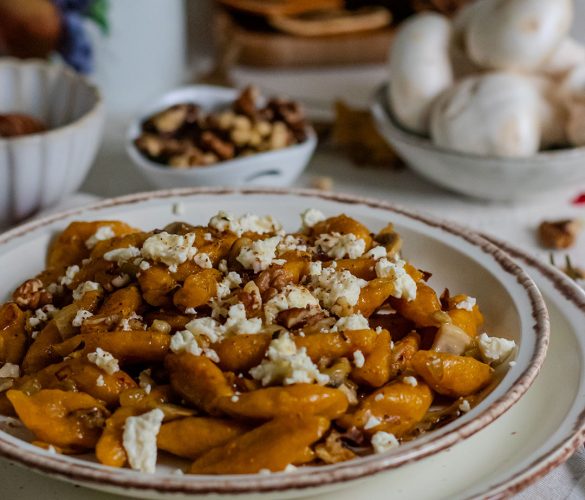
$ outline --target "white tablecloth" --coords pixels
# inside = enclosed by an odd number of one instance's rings
[[[323,148],[315,156],[309,168],[297,185],[307,187],[315,176],[326,176],[334,178],[334,190],[358,195],[378,198],[455,221],[511,242],[544,259],[548,259],[548,252],[538,247],[533,231],[542,220],[570,217],[584,217],[585,206],[570,203],[577,195],[585,191],[585,184],[566,191],[549,195],[521,204],[493,204],[461,197],[436,187],[419,178],[407,169],[396,172],[381,169],[368,169],[355,167],[334,151]],[[151,189],[126,158],[119,137],[123,137],[123,129],[110,125],[105,141],[105,146],[82,189],[86,193],[101,197],[121,195]],[[0,460],[1,498],[65,500],[81,498],[106,500],[116,497],[79,488],[29,473]],[[564,465],[552,472],[545,478],[518,495],[517,499],[585,499],[585,453],[579,452]],[[557,254],[557,261],[561,262],[566,252],[570,254],[575,264],[585,265],[585,236],[573,250]],[[93,197],[77,196],[64,201],[68,205],[91,201]],[[379,499],[386,498],[385,492],[380,492]]]

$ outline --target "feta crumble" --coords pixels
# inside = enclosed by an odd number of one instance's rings
[[[371,439],[371,443],[375,453],[382,453],[391,449],[399,446],[400,444],[396,437],[393,434],[382,431],[379,431],[374,434]]]
[[[177,331],[171,338],[170,345],[170,349],[173,353],[177,354],[185,352],[192,354],[197,356],[202,354],[203,351],[197,342],[196,338],[191,331],[187,330],[183,330],[181,331]]]
[[[364,426],[364,430],[367,430],[376,427],[382,423],[382,421],[378,418],[374,416],[369,416],[369,417]]]
[[[196,264],[200,267],[204,269],[209,269],[213,267],[213,264],[208,254],[206,253],[197,253],[194,257],[193,259],[195,263]]]
[[[92,249],[96,246],[99,241],[103,241],[111,239],[115,237],[116,235],[113,230],[111,226],[106,225],[98,228],[96,232],[92,236],[86,240],[85,245],[88,249]]]
[[[184,235],[171,234],[165,231],[153,235],[145,240],[142,247],[141,254],[144,258],[154,261],[163,263],[168,266],[176,266],[185,262],[196,254],[197,250],[193,245],[197,236],[193,233],[188,233]]]
[[[241,276],[237,273],[232,271],[225,276],[222,281],[217,284],[217,298],[221,300],[231,294],[231,290],[238,288],[242,284],[242,280]]]
[[[98,347],[95,352],[87,354],[87,359],[91,362],[110,375],[112,375],[119,371],[119,364],[117,359],[112,356],[109,352],[105,351]]]
[[[361,289],[367,285],[367,281],[361,279],[356,277],[346,270],[338,272],[333,268],[324,268],[320,274],[311,275],[311,283],[313,294],[321,302],[323,306],[337,313],[341,309],[343,305],[354,306],[358,302]]]
[[[487,363],[499,364],[501,363],[512,354],[516,347],[516,343],[512,340],[496,337],[489,337],[486,333],[482,333],[478,339],[478,347],[483,360]]]
[[[73,320],[72,321],[72,326],[76,327],[80,327],[86,319],[87,319],[93,316],[93,313],[87,310],[81,309],[79,309],[76,314]]]
[[[395,290],[392,294],[393,297],[398,298],[404,298],[408,301],[412,301],[416,298],[417,288],[416,282],[413,279],[406,271],[404,268],[405,262],[401,260],[397,260],[396,262],[391,262],[386,258],[382,258],[377,261],[375,268],[376,274],[378,278],[388,278],[393,280]]]
[[[364,254],[366,245],[365,241],[351,233],[347,234],[334,233],[330,234],[322,234],[315,240],[315,247],[317,252],[321,252],[334,259],[340,259],[347,257],[354,259],[360,257]]]
[[[154,409],[142,415],[133,417],[129,417],[125,420],[123,435],[123,446],[127,454],[129,463],[132,469],[147,473],[154,473],[156,468],[157,452],[157,438],[164,416],[163,410],[158,409]]]
[[[213,216],[210,220],[208,225],[213,228],[221,232],[230,231],[234,233],[239,237],[246,232],[251,232],[259,234],[273,233],[281,230],[282,225],[271,216],[260,216],[252,214],[245,214],[240,217],[237,217],[231,213],[224,211],[220,211],[217,215]]]
[[[131,246],[130,247],[113,249],[107,252],[103,255],[104,260],[112,262],[115,262],[119,265],[123,264],[141,255],[140,251],[137,247]]]
[[[78,273],[80,269],[78,265],[74,265],[68,267],[65,272],[65,276],[61,277],[59,283],[62,285],[66,286],[70,286]]]
[[[378,246],[374,247],[365,254],[364,257],[369,258],[376,260],[387,257],[387,252],[385,247],[383,246]]]
[[[308,250],[308,246],[304,240],[291,234],[288,234],[282,239],[277,248],[277,253],[280,254],[291,251],[297,251],[304,252]]]
[[[473,308],[476,304],[476,299],[468,296],[463,300],[462,300],[455,304],[456,309],[459,309],[469,311],[473,311]]]
[[[276,383],[278,384],[289,385],[300,383],[309,383],[316,382],[322,385],[329,383],[329,376],[320,373],[317,367],[306,353],[306,348],[298,348],[288,332],[281,334],[278,338],[271,341],[266,355],[268,359],[264,359],[261,364],[253,368],[249,371],[250,375],[256,380],[260,380],[263,386],[265,386]]]
[[[365,358],[361,350],[356,350],[353,354],[354,365],[358,368],[362,368],[364,366],[365,362]]]
[[[96,386],[100,387],[104,387],[106,385],[105,380],[102,374],[101,374],[97,377],[96,382]]]
[[[466,413],[470,411],[472,409],[468,400],[464,399],[459,405],[458,407],[461,412]]]
[[[264,304],[264,313],[266,324],[273,324],[276,319],[279,312],[294,308],[319,307],[319,302],[305,286],[288,285],[279,293]]]
[[[121,288],[127,285],[130,281],[130,277],[128,274],[122,273],[122,274],[118,276],[111,280],[111,284],[115,287],[117,288]]]
[[[264,240],[258,240],[253,242],[249,245],[244,245],[240,250],[240,252],[236,259],[245,269],[250,269],[257,273],[267,269],[275,258],[276,256],[276,248],[281,240],[280,236],[275,236]]]
[[[75,301],[82,299],[85,294],[92,291],[101,291],[102,288],[100,284],[92,281],[87,281],[82,283],[73,291],[72,296]]]
[[[416,387],[418,384],[418,383],[417,379],[413,376],[405,376],[404,378],[403,376],[402,382],[412,387]]]
[[[308,229],[314,227],[318,223],[322,221],[326,220],[326,216],[320,211],[314,208],[310,208],[301,213],[302,225],[303,229]]]
[[[10,363],[5,363],[0,369],[0,378],[18,378],[20,375],[20,369],[19,365]]]
[[[146,394],[150,394],[153,384],[154,386],[154,381],[151,376],[152,371],[149,367],[149,369],[144,370],[139,374],[138,378],[139,382],[139,386],[144,390]]]
[[[359,313],[339,318],[333,327],[331,331],[337,331],[341,332],[353,330],[364,330],[369,329],[369,324],[368,320],[362,314]]]

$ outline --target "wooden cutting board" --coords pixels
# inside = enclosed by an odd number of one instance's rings
[[[234,64],[259,67],[296,67],[368,64],[382,63],[386,61],[389,49],[395,30],[391,27],[378,30],[345,35],[321,37],[300,37],[281,33],[252,31],[238,25],[227,12],[217,9],[214,18],[214,28],[217,45],[225,50],[234,51]]]

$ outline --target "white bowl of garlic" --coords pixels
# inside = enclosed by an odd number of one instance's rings
[[[163,188],[198,186],[289,186],[300,176],[311,158],[317,143],[317,138],[313,129],[306,121],[298,103],[286,100],[279,100],[288,108],[293,107],[300,117],[297,124],[296,136],[292,133],[288,121],[281,116],[274,116],[269,120],[262,117],[253,117],[232,109],[247,89],[241,92],[235,89],[206,85],[194,85],[174,90],[164,95],[132,122],[127,132],[126,151],[140,171],[154,187]],[[229,155],[222,156],[220,152],[212,149],[201,150],[193,141],[193,135],[207,132],[217,134],[216,139],[221,139],[221,146],[233,149]],[[257,111],[272,102],[254,95],[252,107]],[[172,141],[171,149],[176,149],[178,154],[165,154],[165,142]],[[218,123],[207,131],[206,127],[210,120]],[[180,128],[185,133],[177,136],[175,132]],[[253,134],[258,135],[258,145],[253,140]],[[255,130],[262,126],[266,127],[266,132]],[[241,123],[246,127],[238,128]]]
[[[572,0],[509,0],[504,3],[497,0],[480,0],[462,9],[453,21],[437,14],[419,14],[402,25],[391,49],[389,68],[391,80],[375,94],[372,109],[379,130],[414,170],[438,184],[463,194],[491,200],[518,200],[585,181],[585,48],[568,36],[573,19]]]

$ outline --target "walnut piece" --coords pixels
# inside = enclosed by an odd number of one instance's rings
[[[541,245],[547,248],[556,249],[566,249],[573,246],[580,231],[582,225],[579,220],[565,219],[564,220],[552,221],[543,221],[538,228],[538,235]]]
[[[15,290],[12,297],[15,303],[23,309],[35,310],[45,305],[49,304],[52,300],[52,295],[45,289],[41,280],[37,279],[31,279],[26,281]]]
[[[318,458],[327,464],[333,464],[353,459],[356,456],[354,452],[344,446],[341,434],[333,429],[323,444],[318,444],[315,448],[315,452]]]

